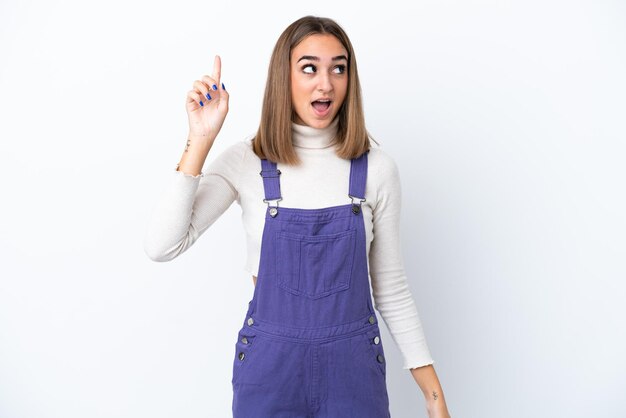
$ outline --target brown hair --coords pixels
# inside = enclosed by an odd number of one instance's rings
[[[331,34],[339,40],[348,53],[348,86],[345,99],[335,118],[338,119],[337,134],[334,140],[336,154],[341,158],[348,159],[359,157],[370,148],[369,135],[366,129],[356,60],[351,42],[343,29],[332,19],[313,16],[305,16],[290,24],[279,37],[271,56],[263,102],[260,124],[253,142],[253,149],[256,155],[274,162],[297,165],[301,163],[292,145],[292,123],[293,111],[291,99],[290,70],[290,61],[292,49],[308,36],[315,34]]]

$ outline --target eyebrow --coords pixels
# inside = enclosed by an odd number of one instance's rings
[[[300,60],[305,60],[320,61],[320,58],[315,56],[305,55],[298,59],[297,63],[298,62],[302,61]],[[336,61],[343,60],[348,61],[347,57],[344,55],[340,55],[332,58],[332,61]]]

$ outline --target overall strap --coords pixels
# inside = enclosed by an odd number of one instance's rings
[[[352,211],[355,215],[359,213],[361,204],[365,200],[365,192],[367,176],[368,160],[367,160],[369,149],[360,156],[351,160],[349,188],[349,196],[352,200]],[[355,198],[359,199],[359,204],[355,203]]]
[[[278,213],[278,201],[282,200],[280,189],[280,184],[279,177],[281,173],[277,168],[277,163],[265,159],[261,159],[262,167],[260,174],[263,179],[265,198],[262,200],[268,204],[268,212],[272,217],[276,217]],[[269,201],[276,201],[276,206],[271,207]]]
[[[264,201],[273,200],[281,200],[280,184],[279,177],[281,173],[277,168],[277,163],[271,161],[266,159],[261,159],[262,167],[260,174],[263,178],[263,183],[264,187],[265,197]]]
[[[349,196],[359,198],[365,200],[365,189],[366,185],[368,161],[367,158],[369,151],[369,149],[359,157],[351,160],[349,191]]]

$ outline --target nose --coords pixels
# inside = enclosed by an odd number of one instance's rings
[[[317,87],[318,91],[327,92],[328,92],[332,91],[333,87],[331,80],[330,75],[323,72],[319,72],[318,82],[318,86]]]

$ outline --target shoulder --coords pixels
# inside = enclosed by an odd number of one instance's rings
[[[214,144],[214,150],[210,151],[209,155],[211,156],[212,165],[217,166],[227,165],[232,166],[239,166],[243,161],[248,153],[252,151],[252,147],[248,145],[249,139],[237,141],[231,144]]]
[[[371,198],[370,203],[373,212],[376,213],[381,210],[386,211],[390,206],[394,211],[399,209],[399,202],[401,194],[401,184],[399,172],[397,164],[393,156],[383,149],[379,142],[371,141],[371,145],[368,157],[368,174],[366,190],[369,194]],[[375,216],[376,222],[380,222],[381,217]]]
[[[368,157],[368,176],[373,176],[382,182],[385,180],[396,178],[398,175],[398,167],[396,162],[392,155],[390,155],[387,151],[383,149],[379,142],[371,141],[371,145]]]
[[[226,146],[223,150],[220,155],[226,158],[237,158],[242,159],[247,153],[252,151],[250,139],[243,139],[245,140],[240,140]]]

